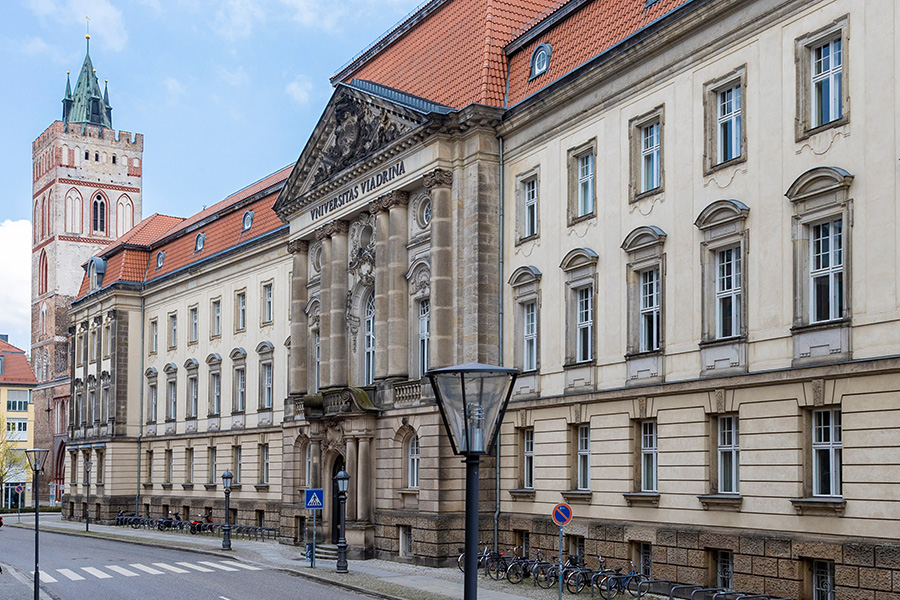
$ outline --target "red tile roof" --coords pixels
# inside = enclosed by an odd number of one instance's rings
[[[560,78],[689,0],[660,0],[645,9],[646,0],[594,0],[583,5],[551,28],[512,53],[509,58],[509,93],[508,106],[512,106]],[[551,60],[547,72],[530,80],[531,56],[536,46],[541,43],[549,43],[552,49]],[[525,36],[544,18],[563,7],[568,2],[562,1],[551,7],[546,14],[525,26],[516,37]]]
[[[354,78],[371,81],[456,108],[462,108],[473,103],[502,106],[505,90],[506,58],[502,48],[512,40],[512,35],[525,24],[554,4],[554,0],[450,0],[418,23],[417,12],[406,21],[412,24],[405,32],[402,24],[397,30],[400,34],[385,47],[370,56],[366,55],[340,72],[331,82],[341,81],[348,83]]]
[[[24,351],[3,340],[0,340],[0,354],[3,358],[3,368],[0,374],[0,384],[18,384],[37,385],[37,380],[33,371],[25,355]]]

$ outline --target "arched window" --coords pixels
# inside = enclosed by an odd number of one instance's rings
[[[254,211],[246,211],[242,218],[242,231],[248,231],[252,226],[254,215]]]
[[[41,219],[42,227],[42,238],[46,238],[50,233],[51,202],[49,194],[44,197],[42,204],[42,221]]]
[[[48,312],[46,303],[42,303],[40,311],[39,320],[39,330],[41,335],[45,335],[47,330],[47,314]]]
[[[375,336],[375,304],[374,293],[369,296],[366,304],[365,321],[364,370],[364,385],[371,385],[374,381]]]
[[[123,195],[117,200],[116,213],[116,236],[118,237],[126,233],[133,227],[134,215],[133,203],[127,195]]]
[[[81,196],[75,189],[71,189],[66,195],[65,208],[65,228],[66,232],[80,234],[83,228],[83,221],[82,217],[83,211],[83,201]]]
[[[35,242],[41,240],[43,235],[43,225],[42,221],[43,215],[43,199],[41,198],[35,201],[33,216],[33,229]]]
[[[45,348],[44,350],[43,371],[43,380],[46,381],[50,379],[50,363],[49,350]]]
[[[48,268],[46,252],[42,250],[39,258],[38,273],[38,293],[43,294],[47,293],[48,287]]]
[[[92,227],[94,232],[105,233],[106,231],[106,204],[102,195],[98,194],[95,197],[93,204],[92,217]]]
[[[419,474],[420,452],[419,439],[417,435],[413,434],[408,441],[407,450],[407,484],[408,488],[419,488]]]

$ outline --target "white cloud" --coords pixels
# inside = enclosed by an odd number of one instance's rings
[[[4,259],[0,264],[0,280],[3,284],[0,288],[0,305],[3,309],[0,313],[0,333],[9,333],[11,343],[30,352],[31,302],[31,223],[26,220],[5,220],[0,225],[0,254]]]
[[[239,87],[247,85],[249,82],[249,77],[244,68],[239,66],[237,69],[228,69],[223,66],[218,66],[217,71],[218,77],[226,84],[233,87]]]
[[[299,105],[304,106],[309,102],[311,93],[313,89],[313,84],[309,77],[302,75],[298,75],[294,80],[287,84],[285,90],[290,97]]]
[[[221,35],[231,40],[243,39],[250,36],[256,23],[265,20],[265,12],[257,0],[227,0],[220,7],[216,13],[213,28]]]
[[[172,105],[177,104],[185,92],[185,87],[179,80],[173,77],[168,77],[163,80],[163,87],[165,88],[167,97],[166,100],[167,104]]]
[[[124,49],[128,38],[120,10],[113,6],[109,0],[27,0],[26,5],[33,13],[42,18],[50,18],[60,23],[67,24],[85,24],[85,17],[90,17],[90,29],[93,41],[114,51],[120,51]]]
[[[17,45],[20,51],[26,54],[34,56],[39,56],[44,55],[50,58],[55,63],[63,64],[67,62],[68,57],[64,56],[58,47],[50,45],[46,41],[39,37],[34,37]]]

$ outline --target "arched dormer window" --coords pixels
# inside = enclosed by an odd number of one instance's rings
[[[106,233],[107,210],[105,200],[101,194],[97,194],[94,199],[92,207],[92,228],[94,232],[101,233]]]
[[[249,231],[252,226],[254,215],[254,211],[246,211],[242,218],[242,231]]]
[[[195,246],[194,253],[199,252],[204,249],[205,241],[205,233],[198,233],[195,238]]]
[[[163,251],[159,251],[158,253],[157,251],[156,262],[156,268],[158,269],[162,267],[164,263],[165,256],[165,252]]]
[[[531,62],[531,70],[530,79],[542,74],[548,70],[552,51],[552,47],[548,44],[539,44],[532,53]]]

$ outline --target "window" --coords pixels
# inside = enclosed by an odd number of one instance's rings
[[[314,386],[312,391],[315,393],[319,392],[320,384],[321,348],[321,339],[319,330],[317,329],[314,336],[314,380],[313,382]]]
[[[817,127],[842,118],[842,41],[839,36],[824,43],[814,46],[811,51],[812,69],[812,126]]]
[[[657,423],[654,421],[644,421],[640,423],[641,437],[641,491],[657,493]]]
[[[29,403],[29,392],[26,390],[15,390],[11,389],[7,391],[7,412],[27,412]]]
[[[718,473],[718,492],[724,494],[739,494],[739,424],[738,417],[734,415],[718,416],[718,436],[717,451]]]
[[[733,589],[733,552],[726,550],[717,550],[715,553],[716,577],[716,586],[725,589]]]
[[[271,323],[274,318],[274,314],[273,283],[268,283],[263,285],[262,290],[263,319],[263,323]]]
[[[843,252],[842,219],[838,218],[811,226],[810,247],[810,322],[814,323],[840,319],[843,315]]]
[[[177,385],[175,379],[171,379],[167,381],[167,420],[175,420],[177,417]]]
[[[639,352],[649,352],[658,350],[660,346],[660,329],[661,315],[660,292],[660,269],[656,267],[640,272],[640,280],[641,290],[639,325],[640,345]]]
[[[210,331],[211,337],[216,337],[221,336],[221,299],[216,299],[211,302],[211,309],[210,313],[211,317],[211,324]]]
[[[102,195],[99,194],[95,196],[92,207],[92,228],[95,233],[106,233],[106,203]]]
[[[261,408],[266,409],[271,409],[273,405],[274,392],[273,391],[273,365],[271,361],[261,363],[261,371],[260,375],[261,379],[262,395],[262,403]]]
[[[234,368],[234,384],[235,388],[234,403],[234,412],[244,412],[246,405],[246,374],[244,366]]]
[[[423,378],[428,369],[430,352],[429,353],[430,339],[430,299],[425,298],[419,301],[419,336],[418,351],[419,379]]]
[[[660,186],[660,155],[661,151],[660,130],[660,123],[657,121],[648,124],[641,127],[641,163],[640,192],[643,193],[656,189]]]
[[[19,419],[9,418],[6,422],[6,430],[7,432],[6,439],[10,441],[27,441],[27,436],[28,424],[27,419]]]
[[[576,362],[583,362],[592,360],[593,356],[593,286],[587,286],[576,290],[577,304],[577,313],[576,326],[577,330],[576,345]]]
[[[652,544],[641,542],[638,547],[638,571],[645,576],[652,579]]]
[[[402,525],[398,527],[400,536],[400,556],[405,557],[413,556],[413,552],[412,548],[413,544],[412,526]]]
[[[149,449],[146,453],[146,482],[153,482],[153,451]]]
[[[407,486],[410,488],[419,488],[419,483],[420,451],[419,439],[417,435],[413,434],[409,439],[407,451]]]
[[[173,314],[168,315],[169,331],[168,342],[169,349],[173,349],[177,347],[177,314]]]
[[[242,218],[242,231],[248,231],[252,226],[254,215],[254,211],[246,211]]]
[[[815,410],[812,415],[813,419],[812,461],[813,465],[813,496],[842,496],[842,422],[840,409]]]
[[[523,432],[523,488],[528,489],[534,489],[535,483],[535,460],[534,433],[534,429],[525,429]]]
[[[312,486],[312,444],[308,441],[305,446],[304,467],[304,482],[307,488]]]
[[[259,471],[260,476],[259,481],[260,485],[268,485],[270,472],[269,469],[269,444],[261,444],[259,447],[260,464]]]
[[[375,302],[374,293],[369,295],[368,299],[366,303],[364,327],[364,385],[370,385],[374,382],[375,354]]]
[[[530,78],[533,78],[544,73],[548,70],[552,49],[549,44],[539,44],[532,53],[531,62],[531,69]]]
[[[216,484],[217,480],[217,449],[214,447],[208,447],[208,482],[211,484]]]
[[[577,490],[590,490],[590,427],[587,425],[581,425],[577,427]]]
[[[538,197],[537,178],[533,177],[523,182],[524,208],[524,222],[522,234],[522,238],[527,238],[537,235],[538,231],[538,206],[537,201]]]
[[[633,118],[629,122],[630,166],[630,200],[635,201],[646,195],[662,193],[664,177],[663,166],[664,108],[660,106],[653,110]]]
[[[157,353],[158,349],[158,321],[154,319],[150,321],[150,325],[149,340],[150,345],[149,352],[153,354]]]
[[[596,204],[595,197],[596,192],[595,183],[595,158],[597,154],[597,139],[592,139],[577,147],[569,149],[567,153],[567,193],[568,197],[567,216],[569,226],[595,215]]]
[[[89,362],[95,362],[100,354],[98,351],[98,333],[95,329],[90,332],[90,343]]]
[[[523,371],[532,371],[537,369],[537,327],[536,302],[532,301],[522,305],[524,326]]]
[[[835,587],[835,566],[833,561],[815,560],[812,565],[813,579],[813,600],[836,600]]]
[[[221,375],[219,371],[210,372],[210,415],[219,415],[221,411]]]
[[[158,401],[157,384],[153,383],[148,386],[148,422],[153,423],[157,422],[158,410]]]
[[[110,324],[108,324],[104,327],[103,334],[103,353],[104,357],[109,357],[111,352],[112,346],[112,329]]]
[[[737,84],[733,86],[717,92],[717,163],[719,164],[727,162],[741,156],[742,131],[741,124],[741,86]]]
[[[190,343],[196,343],[199,339],[199,318],[198,309],[195,305],[194,307],[189,308]]]
[[[198,380],[196,374],[188,376],[187,381],[188,405],[188,414],[185,416],[195,418],[198,416]]]
[[[233,475],[233,485],[241,485],[242,481],[242,446],[233,446],[232,451],[233,463],[232,467]]]
[[[205,243],[205,233],[198,233],[195,238],[195,244],[194,253],[199,252],[203,250]]]
[[[236,331],[244,331],[246,328],[246,313],[247,309],[246,300],[246,292],[242,291],[235,294],[235,327]]]
[[[165,466],[165,476],[164,481],[170,484],[173,480],[173,473],[174,469],[173,462],[173,450],[167,449],[164,454]]]
[[[741,273],[741,246],[734,246],[716,251],[716,337],[722,339],[736,336],[741,334],[741,294],[742,290]]]
[[[846,84],[849,64],[844,60],[849,42],[849,20],[847,14],[820,29],[795,39],[796,89],[797,116],[795,128],[796,140],[800,141],[824,128],[845,125],[849,119],[849,91]]]
[[[156,257],[156,268],[159,269],[163,267],[165,256],[165,252],[163,251],[158,251]]]
[[[594,209],[593,204],[594,176],[594,157],[593,153],[586,153],[577,157],[578,171],[578,187],[577,198],[578,196],[576,217],[582,217],[593,213]]]
[[[704,175],[709,175],[721,166],[731,165],[746,160],[747,154],[745,91],[747,82],[747,65],[743,65],[713,80],[706,82],[703,89],[704,119],[705,130],[704,141]]]
[[[185,477],[184,484],[193,484],[194,460],[194,452],[193,448],[187,448],[185,451]]]

